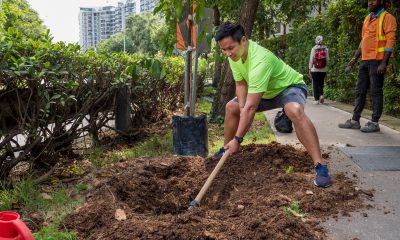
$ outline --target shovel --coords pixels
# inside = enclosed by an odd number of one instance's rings
[[[226,151],[221,158],[208,178],[198,194],[197,195],[195,199],[189,204],[189,206],[188,210],[191,210],[200,206],[200,203],[205,194],[212,183],[214,179],[222,167],[229,155],[229,151]]]

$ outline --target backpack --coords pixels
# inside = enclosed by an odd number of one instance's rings
[[[318,69],[326,67],[327,63],[327,53],[326,48],[318,48],[316,49],[315,50],[313,60],[314,67]]]
[[[283,109],[281,110],[283,111],[278,111],[275,117],[274,121],[274,125],[277,131],[283,133],[291,133],[293,130],[292,121],[288,118]]]

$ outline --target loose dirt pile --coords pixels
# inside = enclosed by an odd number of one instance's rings
[[[86,204],[65,220],[66,229],[78,231],[80,239],[259,239],[326,239],[324,230],[317,224],[325,219],[340,214],[346,215],[350,212],[365,207],[362,202],[365,197],[372,197],[373,193],[357,188],[355,182],[340,174],[333,175],[334,185],[327,189],[321,189],[314,186],[312,182],[314,177],[313,164],[307,153],[297,150],[292,147],[275,143],[267,145],[251,145],[243,147],[241,151],[228,159],[223,168],[203,200],[201,207],[192,211],[187,211],[188,204],[194,198],[217,163],[217,159],[188,158],[172,156],[167,158],[141,158],[117,164],[98,174],[99,180],[87,200]]]

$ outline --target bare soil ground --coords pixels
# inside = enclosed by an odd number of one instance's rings
[[[218,161],[212,158],[183,157],[173,156],[161,158],[140,158],[116,164],[90,177],[92,188],[83,207],[79,208],[65,220],[65,228],[78,232],[80,239],[260,239],[326,239],[325,230],[318,224],[329,217],[336,217],[340,214],[346,216],[351,212],[367,207],[363,202],[367,198],[373,198],[373,191],[358,188],[355,181],[342,174],[333,175],[334,185],[327,189],[320,189],[313,185],[314,174],[312,161],[307,153],[285,145],[274,143],[266,145],[245,145],[238,154],[230,156],[204,198],[200,208],[187,212],[188,205],[198,192]],[[288,205],[298,200],[301,211],[287,210]],[[289,166],[293,167],[293,173],[286,173]],[[329,154],[324,154],[324,158],[329,158]]]

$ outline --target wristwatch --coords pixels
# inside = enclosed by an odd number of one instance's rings
[[[235,136],[234,138],[239,144],[243,142],[243,137]]]

